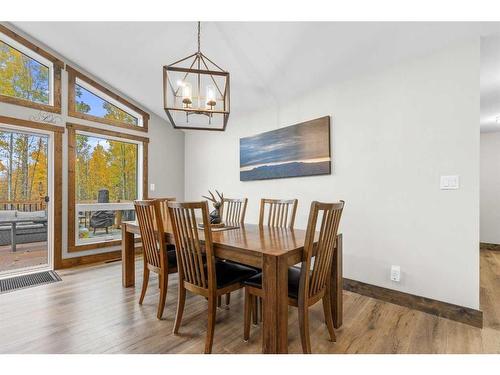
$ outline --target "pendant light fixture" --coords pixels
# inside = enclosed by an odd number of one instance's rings
[[[200,22],[198,22],[198,51],[169,65],[163,66],[163,77],[164,109],[173,127],[179,129],[225,131],[230,111],[230,100],[229,73],[221,68],[201,52],[200,33]]]

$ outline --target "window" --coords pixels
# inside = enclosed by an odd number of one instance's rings
[[[50,104],[50,99],[49,82],[49,67],[44,65],[24,54],[8,44],[0,40],[0,94],[44,104]]]
[[[116,245],[121,242],[121,222],[135,220],[133,201],[137,199],[142,199],[147,186],[144,168],[147,150],[147,139],[126,134],[108,131],[75,124],[68,124],[69,136],[69,195],[70,251],[77,251],[100,247]]]
[[[117,106],[112,104],[86,89],[81,85],[75,84],[76,110],[81,113],[88,114],[93,116],[111,119],[126,123],[132,125],[138,126],[138,118],[128,113]]]
[[[145,112],[86,76],[67,65],[68,77],[68,88],[69,92],[68,105],[68,114],[73,117],[136,130],[147,131],[149,115]]]
[[[30,107],[47,111],[61,113],[60,85],[60,74],[63,63],[0,24],[0,101]]]

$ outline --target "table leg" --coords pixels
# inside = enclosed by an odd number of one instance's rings
[[[263,342],[262,349],[263,353],[288,353],[288,337],[287,333],[288,323],[288,265],[285,257],[279,257],[264,255],[263,260],[263,291],[264,295],[263,300],[263,332],[262,336]]]
[[[122,243],[121,247],[122,259],[122,283],[123,287],[133,287],[135,284],[135,257],[134,234],[127,231],[127,225],[123,223],[122,228]]]
[[[342,234],[338,234],[336,241],[336,248],[334,252],[333,264],[331,278],[331,287],[330,289],[331,293],[333,321],[335,328],[340,328],[343,323],[343,279],[342,256]]]
[[[15,222],[12,222],[11,225],[11,246],[12,252],[16,252],[16,236],[17,226]]]

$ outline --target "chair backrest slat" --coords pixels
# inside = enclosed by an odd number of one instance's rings
[[[173,197],[167,197],[165,198],[153,198],[156,200],[160,202],[160,208],[162,220],[163,220],[164,228],[167,228],[170,221],[168,210],[168,202],[177,200]]]
[[[208,205],[206,201],[203,202],[179,203],[171,201],[167,203],[173,230],[178,262],[179,279],[201,288],[207,289],[216,288],[215,281],[215,259],[213,255],[212,239],[208,215]],[[205,268],[204,258],[199,231],[202,231],[204,235],[204,244],[207,267]],[[198,228],[200,223],[203,224],[203,229]]]
[[[267,199],[261,199],[259,222],[259,226],[263,226],[266,221],[266,226],[285,228],[293,228],[294,224],[298,200],[296,199],[289,200]],[[267,210],[267,217],[265,213]]]
[[[312,202],[309,217],[304,248],[305,256],[301,266],[301,274],[300,287],[301,293],[305,293],[307,298],[312,297],[323,291],[326,286],[330,276],[335,248],[335,244],[344,204],[343,200],[338,203],[328,203]],[[320,215],[321,215],[320,229],[316,245],[314,243],[315,241],[316,229]],[[314,263],[312,260],[314,252]]]
[[[229,198],[223,198],[221,211],[222,213],[222,220],[226,223],[244,223],[245,216],[248,199],[246,198],[235,199]]]
[[[165,253],[166,246],[164,234],[164,228],[160,208],[160,202],[155,200],[145,200],[143,201],[134,201],[134,206],[141,235],[141,238],[145,260],[146,263],[158,268],[167,267],[167,263]]]

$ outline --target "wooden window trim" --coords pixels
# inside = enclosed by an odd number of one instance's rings
[[[52,131],[54,135],[53,140],[54,153],[53,176],[53,187],[54,195],[52,205],[53,203],[53,252],[54,268],[56,269],[61,268],[63,263],[62,256],[62,183],[63,135],[65,131],[64,127],[48,124],[4,116],[0,116],[0,123],[11,125],[18,126],[40,130]]]
[[[55,269],[62,269],[93,264],[118,260],[121,260],[121,250],[116,250],[118,251],[113,251],[102,253],[74,257],[62,259],[60,266]],[[136,247],[135,254],[138,255],[143,253],[141,247]],[[139,240],[135,242],[140,242]]]
[[[16,33],[5,26],[0,24],[0,33],[4,34],[39,55],[53,63],[53,75],[54,83],[53,90],[54,104],[52,105],[38,103],[27,100],[4,95],[0,95],[0,102],[2,102],[16,105],[35,109],[54,113],[61,114],[62,103],[61,98],[61,70],[64,69],[65,63],[54,56]]]
[[[122,128],[145,132],[148,132],[148,124],[150,116],[149,114],[123,98],[87,76],[68,65],[66,65],[66,70],[68,73],[68,116],[86,120],[105,124]],[[82,113],[77,111],[76,108],[75,91],[76,79],[77,78],[85,82],[91,86],[133,110],[142,116],[142,121],[143,125],[139,126],[128,124],[114,120]]]
[[[75,239],[76,230],[75,225],[75,216],[76,212],[75,207],[76,203],[75,184],[76,159],[75,154],[76,132],[81,131],[92,133],[99,135],[109,136],[131,140],[138,142],[142,142],[143,149],[142,172],[142,199],[146,199],[148,195],[148,148],[149,138],[134,135],[110,130],[102,129],[84,125],[72,123],[65,123],[68,130],[68,252],[77,252],[96,249],[106,248],[121,245],[121,240],[110,241],[84,245],[77,245]]]

